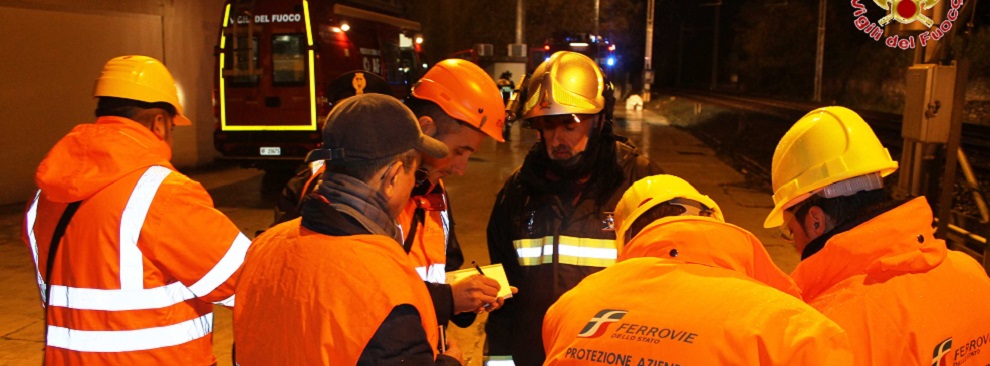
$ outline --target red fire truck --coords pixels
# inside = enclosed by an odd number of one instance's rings
[[[326,96],[326,87],[334,78],[348,71],[363,70],[383,76],[392,86],[396,96],[402,97],[427,68],[421,57],[420,24],[400,17],[399,0],[323,1],[291,0],[231,0],[226,2],[223,21],[216,53],[216,70],[214,100],[216,122],[214,145],[224,158],[238,160],[248,165],[266,169],[287,169],[298,165],[307,152],[321,144],[320,131],[329,106]]]
[[[527,70],[530,72],[557,51],[571,51],[584,54],[596,61],[609,77],[613,76],[617,61],[615,44],[603,36],[585,33],[563,32],[555,32],[550,38],[546,39],[542,47],[530,49]]]

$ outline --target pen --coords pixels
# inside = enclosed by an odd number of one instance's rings
[[[445,329],[443,325],[439,325],[439,333],[440,353],[446,353],[446,338]]]
[[[485,275],[484,273],[475,261],[472,261],[472,263],[479,274],[484,275]]]

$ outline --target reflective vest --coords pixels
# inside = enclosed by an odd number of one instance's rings
[[[409,255],[416,270],[424,281],[436,283],[445,283],[445,273],[450,226],[447,195],[442,181],[439,181],[440,188],[439,192],[411,197],[398,217],[396,221],[402,225],[404,239],[412,230],[412,225],[418,225],[415,229],[415,237],[410,248]],[[414,217],[417,210],[424,210],[422,224],[415,222]]]
[[[165,167],[154,166],[130,174],[83,202],[66,230],[49,279],[43,278],[52,233],[66,204],[48,201],[44,191],[38,191],[25,216],[26,233],[35,265],[38,284],[44,302],[46,286],[51,285],[51,301],[47,311],[46,364],[189,364],[209,365],[215,362],[212,352],[213,303],[234,306],[233,278],[250,243],[224,215],[214,209],[205,191],[188,178]],[[181,196],[176,187],[193,188],[194,196]]]
[[[208,365],[216,362],[212,354],[213,303],[233,306],[233,284],[250,242],[223,213],[214,209],[212,199],[201,185],[171,168],[171,148],[142,124],[122,117],[99,117],[95,123],[78,125],[54,145],[37,169],[35,180],[40,190],[28,206],[22,233],[34,260],[37,281],[42,297],[51,286],[50,306],[46,309],[47,329],[45,359],[48,364],[89,365]],[[55,228],[68,203],[82,202],[66,228],[51,271],[51,278],[46,278],[48,253]]]
[[[753,235],[737,227],[701,217],[678,218],[645,228],[629,245],[652,248],[625,252],[618,263],[586,278],[577,286],[562,296],[547,312],[543,325],[543,340],[549,365],[852,365],[852,358],[846,334],[834,323],[794,296],[780,291],[750,276],[759,272],[775,272],[781,281],[787,277],[771,263],[753,257],[768,255]],[[633,252],[649,255],[645,257],[625,256]]]
[[[924,197],[918,197],[849,230],[836,234],[828,239],[821,250],[800,262],[792,274],[808,303],[832,319],[848,332],[856,358],[856,365],[984,365],[990,362],[990,278],[977,262],[964,253],[947,250],[945,241],[934,238],[932,211]]]
[[[406,253],[392,238],[378,235],[326,236],[300,226],[301,219],[295,219],[268,230],[256,240],[248,254],[237,288],[238,304],[234,311],[236,358],[240,366],[285,364],[290,365],[355,365],[369,342],[393,308],[402,304],[412,304],[420,314],[422,325],[435,355],[439,337],[435,312],[430,296],[422,280],[414,270]]]

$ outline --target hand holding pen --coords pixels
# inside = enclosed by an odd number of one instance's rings
[[[466,312],[478,312],[488,310],[493,310],[499,306],[497,297],[500,287],[499,283],[495,279],[485,276],[478,265],[472,262],[479,274],[467,277],[451,284],[451,289],[453,297],[455,314]]]

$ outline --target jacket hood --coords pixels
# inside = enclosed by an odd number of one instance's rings
[[[618,261],[640,257],[655,257],[708,266],[724,268],[744,274],[749,277],[801,299],[800,291],[793,281],[775,265],[760,240],[751,233],[735,225],[724,223],[712,218],[695,216],[676,216],[659,219],[646,227],[624,247],[619,249]]]
[[[169,161],[171,157],[171,148],[146,127],[130,119],[119,117],[99,117],[95,123],[78,125],[68,134],[55,144],[40,164],[35,176],[35,181],[39,189],[52,201],[65,203],[79,201],[90,197],[100,190],[133,171],[155,165],[163,166],[174,170]]]
[[[918,197],[873,218],[849,230],[835,235],[827,241],[820,251],[799,263],[792,275],[810,300],[832,285],[854,276],[867,275],[866,283],[881,282],[898,275],[925,272],[941,264],[947,254],[945,241],[934,238],[933,217],[931,209],[924,197]]]

